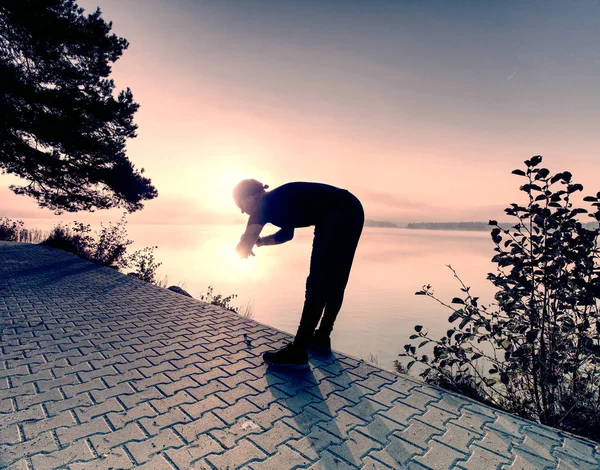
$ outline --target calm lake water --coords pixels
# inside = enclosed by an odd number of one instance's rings
[[[449,325],[447,321],[450,311],[432,299],[414,295],[424,284],[431,284],[437,296],[448,303],[455,296],[461,296],[460,285],[446,265],[452,265],[473,294],[481,298],[480,302],[489,303],[493,300],[494,288],[486,278],[487,273],[496,269],[491,259],[494,254],[489,232],[471,232],[365,228],[357,251],[344,302],[332,336],[332,345],[334,349],[369,360],[373,355],[381,367],[391,369],[416,325],[421,324],[436,337],[443,335]],[[180,285],[197,299],[209,286],[222,295],[237,294],[234,305],[243,307],[249,303],[255,320],[293,334],[298,325],[303,304],[305,284],[308,273],[313,234],[313,228],[297,229],[293,241],[277,246],[255,248],[255,257],[240,260],[235,253],[235,247],[245,227],[137,226],[129,225],[129,237],[135,241],[134,248],[157,245],[156,256],[162,264],[158,271],[159,277],[167,276],[169,285]],[[272,233],[267,225],[263,234]]]

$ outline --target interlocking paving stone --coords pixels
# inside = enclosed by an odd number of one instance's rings
[[[188,423],[180,425],[175,425],[174,429],[180,434],[189,442],[194,442],[197,437],[213,429],[221,429],[227,426],[222,420],[218,419],[215,415],[210,412],[208,412],[200,418]]]
[[[509,453],[504,456],[478,446],[469,447],[470,455],[466,462],[458,461],[458,467],[462,469],[463,468],[469,470],[479,470],[487,468],[498,468],[502,465],[510,465],[515,458]]]
[[[5,400],[0,400],[0,413],[8,413],[13,411],[14,410],[13,401],[10,399],[3,399]]]
[[[106,386],[104,382],[101,378],[96,377],[90,380],[82,379],[83,383],[75,385],[67,385],[62,387],[62,391],[67,398],[71,398],[79,394],[85,393],[94,390],[106,390]],[[62,397],[59,390],[53,389],[45,393],[54,393],[59,397],[58,400],[62,399]],[[96,400],[99,401],[105,401],[103,400]],[[42,400],[45,401],[50,401],[48,400]]]
[[[319,426],[334,435],[343,439],[347,438],[349,432],[353,429],[359,426],[364,426],[367,422],[364,420],[348,413],[343,410],[336,415],[335,419],[328,419],[328,421],[319,423]]]
[[[250,396],[259,394],[254,389],[243,383],[241,383],[233,389],[216,393],[216,397],[221,400],[225,404],[230,406],[234,404],[241,398],[247,397],[246,398],[250,399]]]
[[[80,422],[84,423],[101,416],[111,412],[120,412],[124,409],[116,398],[112,398],[102,403],[97,405],[76,408],[74,412]]]
[[[6,467],[7,470],[30,470],[30,468],[28,464],[27,463],[26,459],[21,459]]]
[[[382,449],[378,451],[374,451],[368,454],[373,458],[386,464],[392,468],[403,468],[412,458],[414,456],[422,454],[423,450],[409,442],[399,438],[395,435],[391,435],[386,446]]]
[[[434,437],[436,441],[442,442],[451,447],[458,449],[465,449],[469,447],[473,441],[481,439],[481,435],[471,430],[454,424],[451,422],[447,424],[445,432],[443,435]]]
[[[31,470],[67,468],[71,470],[104,469],[284,469],[288,468],[437,469],[600,469],[600,447],[595,443],[519,418],[342,354],[310,355],[311,369],[301,372],[267,368],[260,355],[291,340],[292,336],[219,308],[134,279],[60,251],[41,246],[0,242],[0,468]]]
[[[273,454],[279,446],[291,439],[299,439],[305,435],[296,429],[286,424],[282,420],[275,423],[272,429],[256,435],[249,436],[248,439],[256,444],[264,451],[269,454]]]
[[[300,412],[289,417],[284,418],[283,421],[302,432],[304,432],[318,423],[327,422],[331,422],[331,417],[327,414],[321,412],[314,408],[309,406],[304,409]],[[286,410],[290,411],[287,407]]]
[[[178,437],[172,429],[166,429],[154,437],[138,442],[131,442],[125,445],[125,446],[138,463],[143,463],[149,460],[152,454],[154,454],[169,448],[179,448],[184,445],[183,441]]]
[[[0,421],[0,430],[5,426],[15,424],[34,423],[38,423],[45,417],[43,408],[39,405],[28,408],[24,410],[7,413],[2,415]]]
[[[520,438],[506,434],[495,432],[489,432],[480,440],[473,444],[494,452],[500,455],[509,455],[512,448],[519,445],[522,441]]]
[[[256,413],[250,413],[245,417],[256,423],[264,429],[266,430],[271,428],[275,422],[283,418],[293,416],[293,412],[288,409],[277,402],[272,404],[268,408]]]
[[[79,461],[88,461],[94,459],[94,456],[89,447],[85,441],[79,441],[69,446],[49,454],[38,454],[31,457],[34,470],[49,470],[57,468],[64,468],[71,463]]]
[[[354,469],[359,468],[343,460],[339,457],[325,450],[320,456],[319,461],[309,467],[310,470],[341,470]]]
[[[209,397],[216,393],[216,392],[229,390],[225,385],[215,380],[205,385],[195,388],[186,390],[197,402],[201,402],[204,398]],[[249,399],[252,397],[248,397]]]
[[[477,413],[475,413],[470,410],[466,408],[462,408],[462,414],[455,419],[448,422],[448,424],[455,424],[460,426],[473,432],[481,434],[485,433],[484,429],[486,424],[492,422],[494,418],[490,417]]]
[[[111,433],[111,429],[103,418],[99,417],[100,418],[95,418],[86,423],[69,427],[65,427],[61,428],[56,431],[61,446],[66,446],[80,439],[99,434],[107,434]]]
[[[7,444],[16,444],[20,442],[21,438],[18,426],[13,424],[14,425],[8,425],[0,429],[0,443]]]
[[[80,383],[79,378],[74,374],[69,374],[60,378],[38,382],[37,386],[40,392],[44,392],[56,388],[67,385],[74,385]]]
[[[114,448],[122,445],[133,440],[140,441],[147,439],[146,435],[142,431],[136,423],[131,423],[123,428],[115,431],[109,434],[95,435],[90,438],[91,441],[98,454],[104,454],[109,452]]]
[[[328,448],[329,451],[344,459],[346,461],[358,466],[360,465],[363,457],[374,450],[380,450],[383,446],[382,444],[355,430],[353,430],[348,434],[348,438],[344,440],[339,444],[333,445]]]
[[[598,464],[589,464],[588,462],[582,461],[575,459],[570,458],[565,460],[560,459],[557,469],[560,470],[598,470]]]
[[[303,467],[311,463],[300,454],[291,449],[288,446],[284,445],[279,448],[277,453],[263,461],[250,464],[250,468],[253,470],[277,470]]]
[[[221,429],[214,429],[210,431],[210,435],[214,438],[221,444],[223,448],[230,449],[236,446],[241,439],[245,437],[249,437],[253,434],[262,432],[262,428],[251,421],[242,418],[233,425],[224,427]]]
[[[243,398],[237,402],[233,405],[225,408],[217,408],[212,412],[228,424],[232,424],[240,418],[250,413],[257,412],[261,411],[254,405],[245,398]]]
[[[525,451],[531,454],[539,456],[539,457],[549,461],[553,461],[557,460],[552,456],[552,451],[555,446],[561,444],[553,439],[549,439],[543,436],[538,435],[534,433],[529,433],[525,435],[523,443],[517,446],[515,450],[517,449]]]
[[[130,409],[139,404],[144,402],[162,398],[163,396],[157,388],[151,387],[152,388],[145,389],[133,394],[119,397],[119,401],[128,409]]]
[[[599,456],[600,450],[599,446],[594,446],[591,442],[587,442],[567,436],[562,441],[562,448],[556,449],[565,453],[587,461],[593,464]]]
[[[369,399],[385,405],[390,407],[395,403],[393,402],[400,398],[404,398],[408,395],[396,391],[384,386],[380,388],[377,392],[368,396]]]
[[[123,448],[118,447],[112,449],[110,452],[102,455],[98,458],[85,462],[72,463],[69,467],[69,470],[105,470],[128,469],[135,467],[133,463]]]
[[[425,450],[430,447],[429,442],[433,437],[440,435],[444,432],[421,421],[415,420],[411,420],[408,427],[397,433],[398,436],[411,443],[420,447]]]
[[[518,448],[514,450],[515,456],[513,463],[509,466],[507,465],[503,466],[503,469],[518,470],[548,470],[557,468],[557,462],[553,460],[551,461],[546,460],[536,455],[521,451]]]
[[[396,402],[392,408],[385,411],[381,411],[379,414],[386,417],[391,420],[396,421],[398,424],[406,426],[409,419],[413,417],[422,413],[422,411],[407,404],[403,402]]]
[[[254,444],[247,440],[242,440],[238,445],[222,454],[209,456],[206,458],[212,465],[218,469],[236,468],[243,465],[248,464],[253,461],[262,460],[268,456],[254,445]]]
[[[315,403],[311,403],[311,407],[316,409],[321,412],[329,416],[333,417],[337,416],[339,411],[353,406],[354,404],[342,397],[335,394],[330,394],[325,400],[319,401]]]
[[[137,421],[149,435],[153,436],[158,434],[163,429],[174,426],[176,424],[183,424],[191,422],[190,416],[186,415],[181,409],[177,408],[172,408],[166,413],[150,417],[143,417]],[[146,404],[142,404],[140,407],[144,406]]]
[[[158,454],[151,457],[148,461],[141,465],[136,465],[136,470],[170,470],[174,468],[166,458],[162,454]]]
[[[140,380],[145,378],[138,370],[131,370],[123,374],[121,374],[110,376],[104,377],[104,380],[109,387],[113,387],[121,383],[126,382],[131,382],[136,383]]]
[[[368,456],[362,459],[363,466],[360,468],[363,470],[376,470],[389,469],[394,468],[387,465],[382,462],[376,460],[371,457]]]
[[[201,434],[195,441],[184,447],[177,449],[170,449],[165,451],[165,454],[180,468],[184,469],[193,468],[201,468],[201,464],[195,465],[194,463],[211,454],[223,453],[224,449],[214,438],[207,434]]]
[[[458,460],[463,459],[466,457],[465,453],[460,452],[453,448],[436,441],[432,441],[426,453],[421,456],[417,456],[413,459],[417,462],[420,463],[429,468],[452,468]]]
[[[177,391],[174,395],[165,397],[165,396],[161,394],[155,399],[150,400],[150,404],[157,409],[161,413],[166,413],[169,409],[186,404],[192,404],[197,401],[186,391]]]
[[[367,426],[358,426],[354,429],[374,439],[383,444],[386,444],[389,437],[392,432],[399,429],[398,424],[389,420],[383,416],[376,414]]]
[[[58,451],[58,446],[51,432],[46,432],[30,440],[11,445],[4,445],[0,444],[0,469],[3,466],[7,466],[27,455],[33,455],[39,453],[50,453]]]
[[[142,418],[154,417],[158,413],[146,402],[133,408],[123,412],[106,413],[106,417],[110,423],[115,429],[119,429],[123,427],[127,424],[134,421],[138,421]]]

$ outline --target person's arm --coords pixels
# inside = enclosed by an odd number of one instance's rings
[[[294,228],[282,228],[277,232],[273,234],[263,237],[258,237],[256,244],[257,247],[263,246],[276,245],[284,243],[291,240],[294,235]]]
[[[248,225],[245,232],[242,236],[236,248],[236,251],[241,257],[246,258],[251,255],[254,256],[252,250],[264,226],[259,224],[251,224],[253,225]]]

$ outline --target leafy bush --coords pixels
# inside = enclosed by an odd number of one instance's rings
[[[47,236],[42,229],[28,229],[24,227],[24,222],[20,220],[14,221],[8,218],[4,217],[0,219],[0,240],[5,241],[13,241],[23,243],[39,243],[47,238]]]
[[[199,300],[221,307],[229,310],[235,313],[238,313],[238,308],[231,305],[231,303],[237,296],[235,293],[226,297],[220,294],[214,294],[214,290],[212,286],[208,286],[207,292],[199,296]]]
[[[134,252],[127,260],[129,268],[134,268],[134,271],[130,272],[129,274],[137,278],[150,283],[158,285],[162,287],[166,287],[166,280],[164,286],[160,284],[164,281],[157,281],[156,275],[156,271],[162,263],[157,263],[154,254],[154,249],[158,248],[154,246],[155,247],[147,247],[141,250]]]
[[[118,269],[127,268],[130,260],[127,256],[127,247],[133,243],[132,240],[127,239],[126,220],[124,215],[114,226],[111,222],[108,226],[101,225],[101,229],[98,235],[98,241],[90,240],[90,246],[91,250],[90,259],[100,264]]]
[[[24,224],[21,220],[14,221],[5,217],[0,218],[0,241],[19,241],[19,234],[23,229]]]
[[[453,311],[447,320],[452,324],[445,336],[437,340],[430,338],[421,325],[417,325],[411,338],[419,343],[405,345],[403,356],[409,358],[407,370],[417,363],[423,364],[421,376],[426,380],[466,394],[492,405],[534,420],[600,440],[600,317],[598,306],[600,295],[600,276],[598,239],[600,232],[597,224],[582,224],[578,217],[586,214],[597,222],[600,218],[600,193],[583,198],[594,209],[573,208],[572,196],[583,189],[582,185],[573,183],[571,174],[565,171],[552,176],[548,169],[538,167],[543,157],[537,156],[525,161],[526,169],[512,171],[527,181],[520,189],[528,195],[527,206],[512,204],[504,212],[518,220],[514,226],[502,229],[495,220],[491,222],[497,272],[488,274],[488,278],[497,289],[495,303],[487,307],[478,303],[478,297],[473,296],[453,269],[454,275],[461,284],[462,295],[447,303],[436,298],[429,284],[415,294],[429,296]],[[417,353],[421,347],[433,352],[433,357]]]
[[[54,227],[47,238],[41,244],[47,246],[69,252],[90,260],[90,254],[92,249],[93,239],[90,234],[91,230],[90,226],[75,222],[72,227],[68,225],[59,224]]]
[[[37,244],[40,243],[47,238],[46,234],[43,230],[39,229],[30,229],[22,228],[19,233],[18,238],[18,242],[23,243]]]
[[[127,238],[126,220],[124,215],[116,224],[109,223],[107,227],[101,224],[101,229],[97,237],[91,236],[91,225],[75,222],[71,226],[58,224],[52,231],[50,235],[42,244],[63,250],[77,255],[94,262],[117,270],[134,269],[129,274],[142,280],[152,283],[156,283],[156,270],[162,264],[157,262],[154,256],[154,251],[157,247],[147,247],[130,255],[127,254],[127,249],[133,242]]]
[[[235,293],[228,296],[224,296],[220,294],[214,294],[214,290],[212,286],[208,286],[206,293],[201,294],[198,298],[202,301],[224,308],[251,320],[254,316],[252,304],[249,300],[243,307],[237,307],[232,304],[233,300],[238,297]]]

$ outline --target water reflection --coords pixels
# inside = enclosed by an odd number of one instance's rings
[[[377,357],[380,366],[390,369],[416,324],[424,325],[435,337],[444,334],[448,326],[447,319],[449,312],[434,301],[414,294],[423,284],[432,284],[438,297],[447,300],[460,294],[459,285],[446,265],[450,263],[483,303],[490,303],[494,289],[485,276],[496,267],[491,262],[493,246],[488,233],[366,228],[358,248],[344,303],[332,337],[334,349],[365,359],[371,354]],[[221,295],[238,294],[237,305],[252,301],[255,320],[294,334],[299,322],[309,265],[313,232],[311,228],[297,230],[293,241],[279,246],[255,248],[256,257],[239,259],[234,250],[244,227],[212,227],[208,228],[148,226],[130,226],[129,231],[136,247],[158,245],[157,256],[162,263],[159,274],[168,276],[171,284],[181,283],[196,298],[211,284]]]

